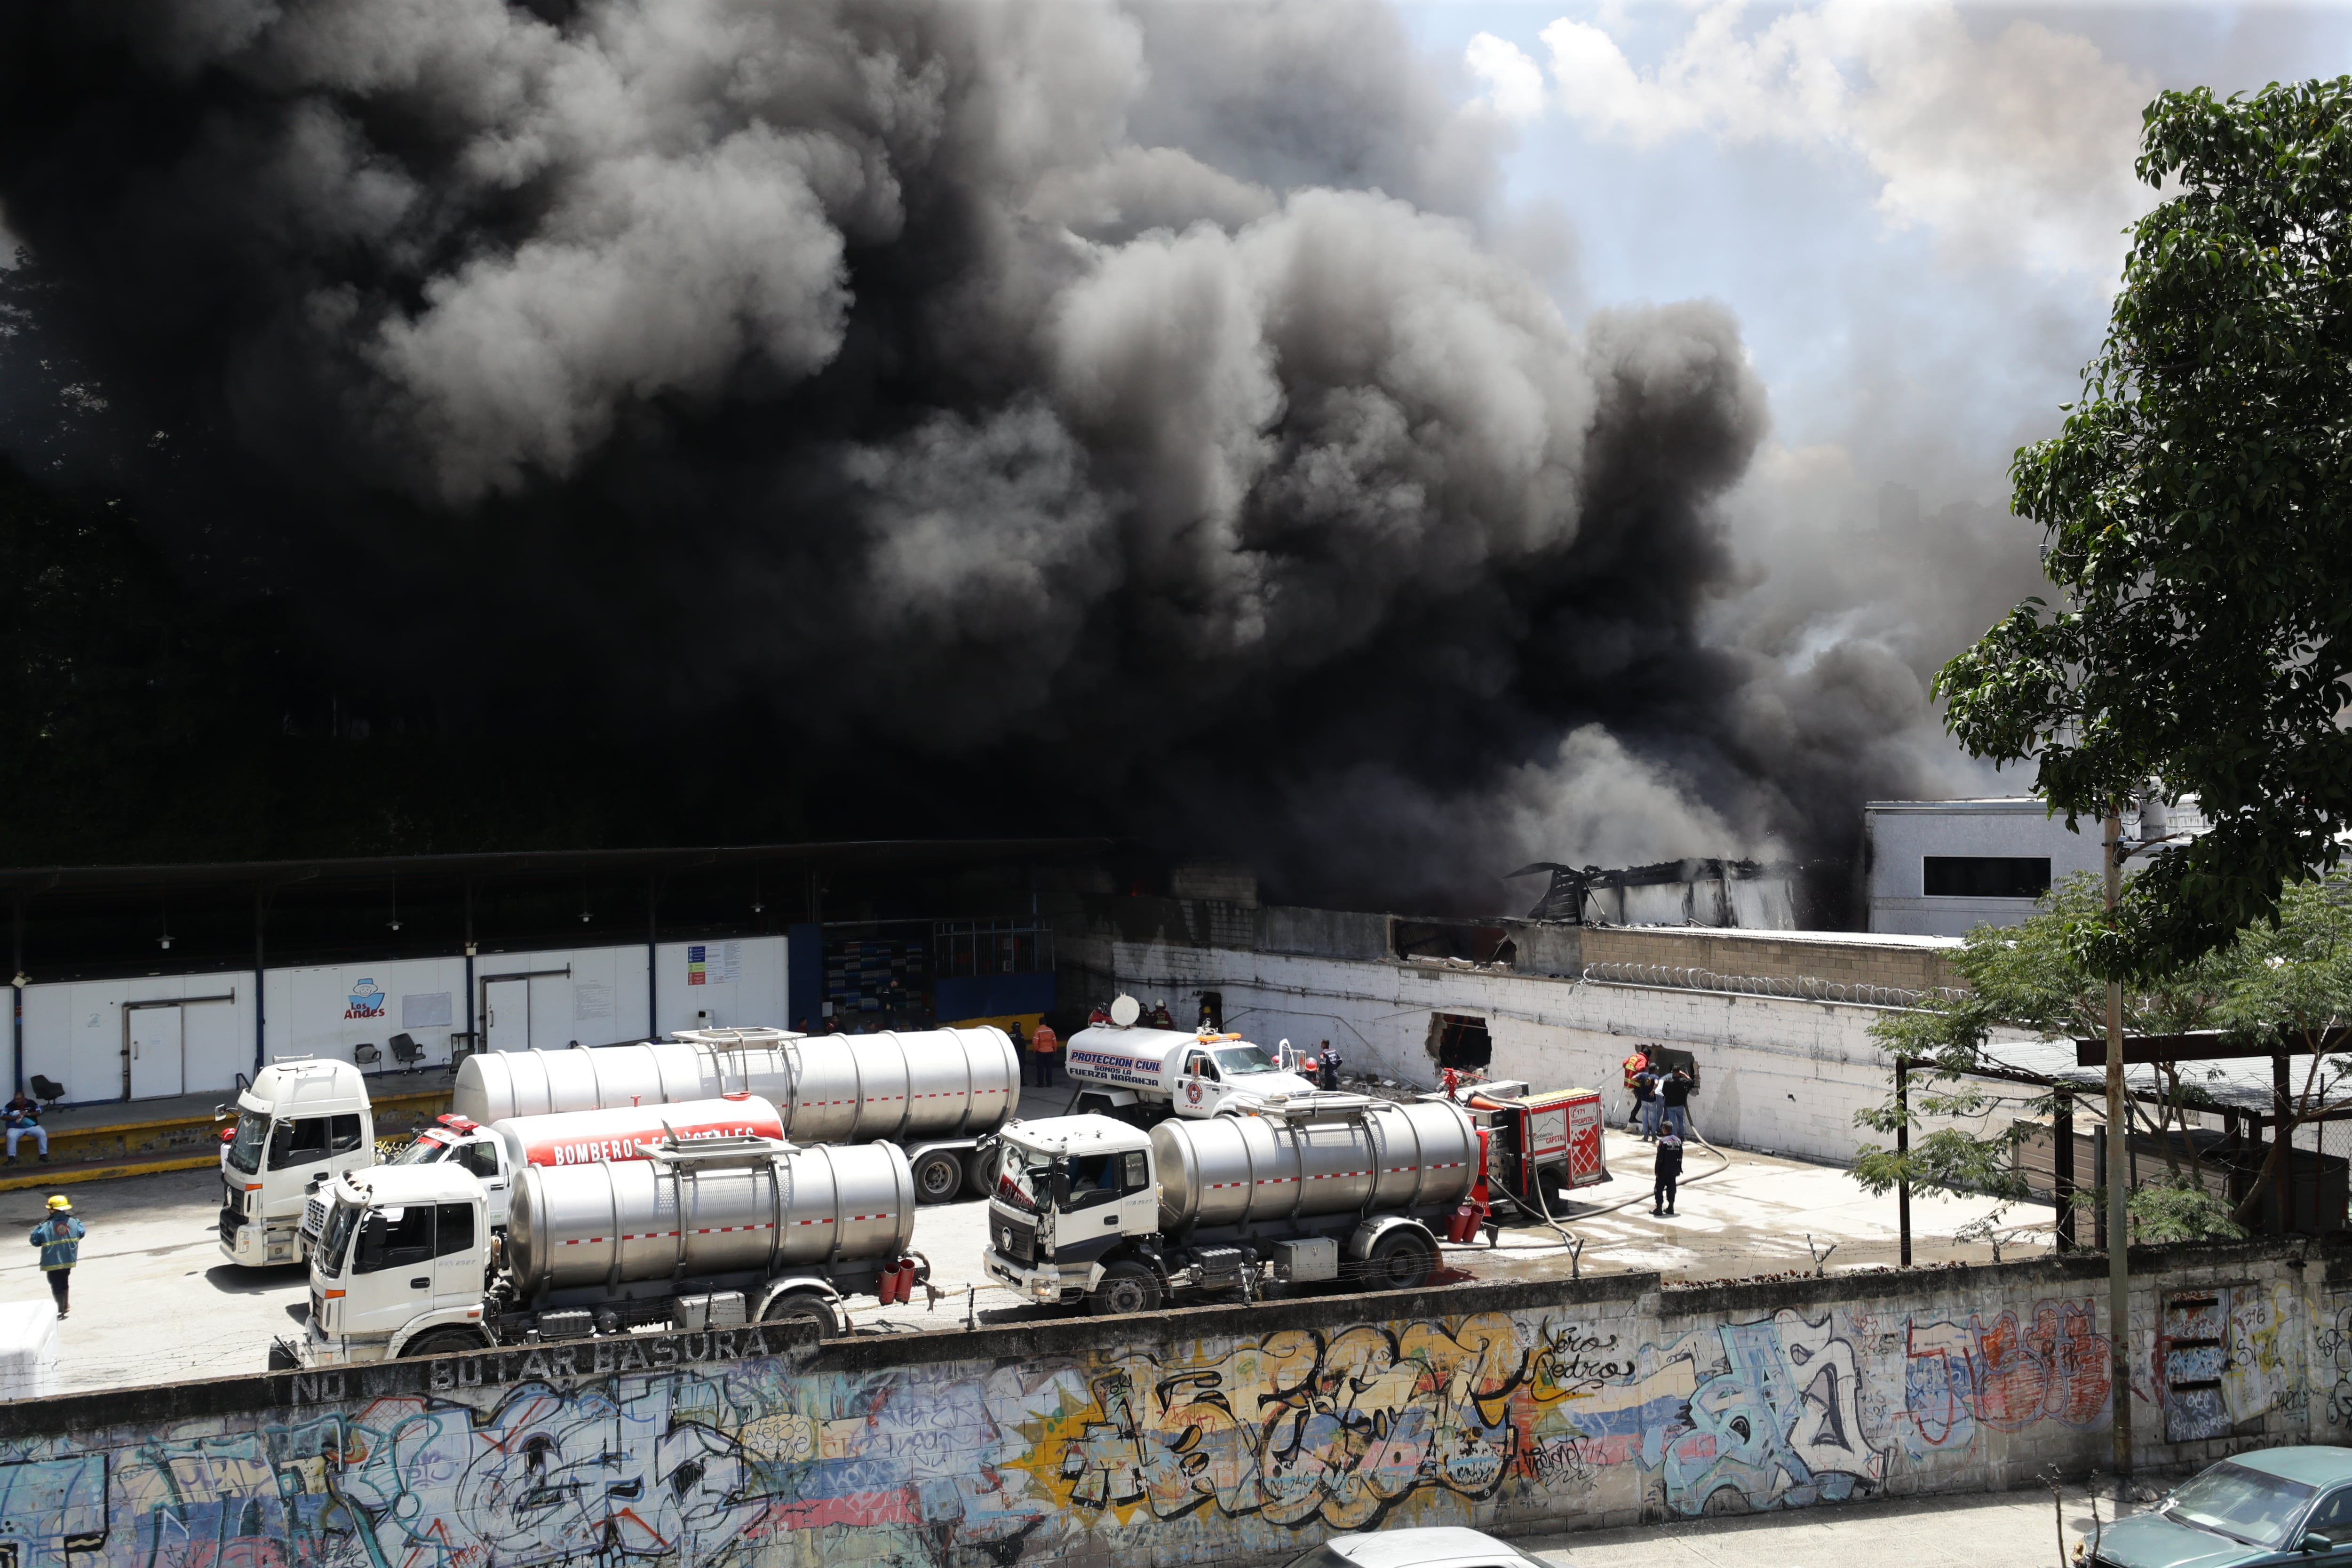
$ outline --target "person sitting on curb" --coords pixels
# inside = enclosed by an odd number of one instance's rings
[[[87,1233],[81,1222],[72,1215],[69,1198],[57,1194],[47,1199],[48,1216],[30,1232],[30,1244],[41,1249],[39,1267],[47,1273],[59,1321],[69,1316],[68,1281],[70,1272],[78,1261],[78,1245]]]
[[[0,1123],[5,1127],[5,1163],[12,1166],[20,1163],[17,1149],[19,1141],[29,1132],[37,1141],[40,1163],[49,1163],[47,1130],[39,1124],[40,1107],[34,1099],[20,1089],[0,1110]]]

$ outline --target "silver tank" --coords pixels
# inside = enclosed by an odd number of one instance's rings
[[[1317,1215],[1358,1209],[1379,1214],[1432,1204],[1452,1205],[1469,1194],[1479,1174],[1480,1157],[1475,1128],[1461,1107],[1441,1101],[1402,1105],[1376,1103],[1360,1117],[1293,1122],[1269,1116],[1251,1115],[1161,1121],[1150,1132],[1159,1170],[1160,1222],[1163,1229]]]
[[[912,1241],[917,1201],[908,1158],[895,1144],[877,1143],[845,1148],[776,1148],[765,1160],[715,1167],[639,1160],[562,1167],[530,1166],[521,1172],[512,1196],[505,1258],[521,1293],[598,1283],[611,1278],[618,1258],[617,1281],[717,1275],[801,1264],[897,1258]]]
[[[517,1117],[713,1098],[731,1092],[751,1092],[777,1105],[790,1142],[814,1143],[977,1136],[997,1131],[1017,1112],[1022,1078],[1018,1052],[1003,1030],[983,1026],[913,1032],[803,1037],[774,1030],[706,1031],[668,1042],[474,1055],[460,1065],[453,1091],[452,1110],[485,1124]]]

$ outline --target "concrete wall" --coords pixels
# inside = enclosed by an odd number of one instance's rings
[[[1610,1118],[1620,1122],[1631,1109],[1619,1063],[1645,1040],[1693,1050],[1700,1061],[1702,1086],[1691,1105],[1699,1131],[1718,1143],[1845,1163],[1866,1136],[1853,1124],[1854,1111],[1885,1100],[1891,1063],[1867,1032],[1883,1008],[1651,985],[1580,983],[1525,973],[1117,942],[1108,958],[1119,984],[1141,997],[1165,997],[1182,1018],[1202,989],[1222,991],[1227,1026],[1265,1045],[1331,1039],[1352,1071],[1372,1070],[1411,1083],[1433,1084],[1438,1070],[1427,1053],[1431,1017],[1438,1012],[1483,1017],[1495,1042],[1491,1076],[1525,1079],[1539,1088],[1588,1087],[1602,1089]]]
[[[256,1067],[255,976],[249,970],[32,984],[22,988],[21,1082],[38,1072],[63,1086],[69,1104],[225,1091]],[[528,1005],[508,1011],[521,1026],[500,1033],[498,1048],[562,1048],[572,1040],[593,1046],[645,1038],[649,1026],[648,973],[656,984],[650,1020],[659,1034],[699,1026],[790,1025],[786,1014],[787,938],[770,936],[697,942],[664,942],[650,970],[645,942],[517,952],[484,952],[474,961],[474,1028],[482,1032],[483,982],[503,975],[531,975],[499,993],[502,1002],[527,989]],[[446,1065],[452,1038],[469,1025],[467,960],[449,956],[267,969],[264,973],[263,1054],[351,1060],[359,1043],[377,1047],[379,1072],[396,1068],[388,1042],[394,1034],[409,1033],[425,1050],[424,1066]],[[185,998],[178,1012],[181,1054],[175,1071],[157,1073],[143,1057],[126,1096],[125,1005],[131,1005],[133,1026],[155,1023],[154,1003]]]
[[[1587,963],[1618,963],[1706,970],[1722,975],[1791,979],[1815,979],[1835,984],[1873,985],[1916,991],[1951,984],[1946,956],[1959,944],[1953,938],[1834,932],[1759,932],[1719,930],[1584,927],[1580,952]]]
[[[0,1531],[18,1568],[518,1568],[589,1560],[665,1568],[861,1568],[888,1564],[1220,1565],[1279,1562],[1328,1534],[1381,1525],[1465,1522],[1506,1533],[2033,1484],[2049,1468],[2079,1476],[2105,1459],[2111,1383],[2099,1258],[1664,1290],[1654,1274],[1459,1288],[810,1345],[802,1331],[741,1331],[478,1354],[332,1373],[245,1378],[0,1405]],[[2197,1463],[2243,1447],[2339,1437],[2352,1362],[2344,1329],[2352,1297],[2326,1260],[2278,1245],[2139,1256],[2129,1361],[2143,1465]],[[2230,1347],[2219,1386],[2169,1393],[2164,1326]]]

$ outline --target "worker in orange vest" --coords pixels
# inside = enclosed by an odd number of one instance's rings
[[[1035,1064],[1037,1088],[1053,1087],[1059,1042],[1057,1037],[1047,1023],[1042,1019],[1030,1037],[1029,1051]]]

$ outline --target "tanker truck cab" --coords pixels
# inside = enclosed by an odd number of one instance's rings
[[[504,1231],[508,1219],[508,1197],[512,1182],[511,1159],[503,1142],[488,1129],[455,1114],[445,1114],[384,1163],[387,1169],[446,1164],[467,1172],[479,1180],[486,1198],[488,1223],[493,1234]],[[305,1247],[317,1245],[330,1203],[323,1186],[311,1198],[301,1225]]]
[[[1074,1107],[1076,1112],[1109,1115],[1144,1128],[1170,1115],[1191,1119],[1243,1113],[1317,1095],[1318,1086],[1297,1073],[1285,1070],[1267,1051],[1236,1035],[1118,1026],[1115,1025],[1090,1026],[1072,1037],[1066,1053],[1066,1074],[1079,1089]]]
[[[444,1163],[414,1167],[383,1167],[340,1175],[327,1190],[328,1219],[310,1259],[310,1320],[299,1358],[306,1364],[342,1364],[484,1347],[488,1342],[481,1326],[490,1256],[482,1186],[460,1165]]]
[[[984,1258],[988,1274],[1034,1302],[1076,1300],[1097,1288],[1113,1266],[1156,1249],[1160,1200],[1150,1134],[1108,1115],[1085,1114],[1014,1123],[1000,1135],[997,1185],[991,1200],[991,1245]]]
[[[218,1225],[220,1248],[229,1262],[250,1268],[299,1262],[299,1229],[310,1191],[348,1171],[368,1168],[375,1163],[373,1118],[364,1081],[355,1065],[336,1061],[282,1060],[262,1069],[236,1102],[236,1124],[222,1146],[220,1163],[225,1194]],[[215,1118],[227,1119],[229,1107],[216,1107]]]
[[[1096,1314],[1152,1312],[1176,1289],[1234,1291],[1251,1300],[1264,1286],[1351,1281],[1360,1288],[1410,1289],[1424,1284],[1438,1262],[1438,1232],[1459,1243],[1485,1219],[1486,1142],[1463,1109],[1450,1102],[1394,1105],[1349,1095],[1320,1095],[1218,1117],[1162,1120],[1147,1132],[1116,1118],[1093,1113],[1012,1124],[1001,1137],[1002,1159],[982,1265],[990,1278],[1038,1303],[1086,1300]]]

